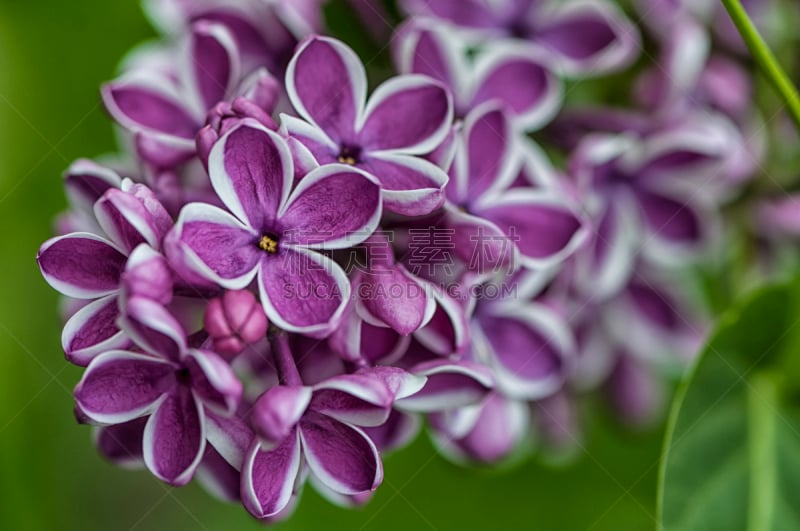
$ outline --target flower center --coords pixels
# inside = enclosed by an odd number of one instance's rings
[[[278,250],[278,244],[279,240],[277,236],[271,234],[267,234],[262,236],[258,243],[258,247],[262,250],[270,254],[276,254]]]
[[[176,370],[175,375],[177,382],[181,385],[189,385],[191,378],[189,369],[184,367]]]
[[[360,148],[354,146],[342,145],[338,158],[338,161],[343,164],[352,165],[356,165],[360,160]]]

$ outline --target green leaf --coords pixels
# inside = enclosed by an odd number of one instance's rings
[[[788,373],[797,354],[797,288],[790,286],[768,288],[727,313],[675,397],[666,436],[659,481],[659,524],[662,531],[771,531],[800,529],[800,413],[790,402],[787,389],[794,380]]]

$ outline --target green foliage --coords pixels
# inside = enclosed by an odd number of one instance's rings
[[[800,483],[800,411],[792,403],[797,381],[798,327],[798,307],[800,292],[796,285],[768,288],[725,314],[716,333],[706,347],[676,396],[667,433],[661,471],[659,515],[663,531],[771,531],[800,529],[800,499],[797,494]]]

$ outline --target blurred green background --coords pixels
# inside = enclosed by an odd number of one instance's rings
[[[0,247],[0,530],[216,530],[261,529],[242,508],[215,501],[196,485],[181,489],[168,488],[144,472],[119,471],[97,455],[91,443],[90,429],[73,421],[71,393],[81,371],[68,365],[61,354],[57,296],[40,277],[34,258],[39,244],[51,235],[52,217],[66,205],[59,181],[63,170],[77,157],[101,155],[114,149],[112,127],[99,102],[98,85],[113,76],[117,62],[130,47],[154,35],[136,1],[112,2],[99,0],[35,1],[1,0],[0,11]],[[440,459],[426,438],[386,459],[386,480],[372,502],[364,509],[348,510],[333,507],[307,488],[295,517],[277,528],[291,530],[316,529],[498,529],[642,531],[655,528],[655,486],[661,432],[632,435],[602,419],[589,428],[585,444],[573,465],[556,467],[529,461],[505,471],[465,470]]]

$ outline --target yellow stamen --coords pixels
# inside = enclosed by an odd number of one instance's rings
[[[338,157],[338,161],[343,164],[351,165],[355,165],[356,161],[354,157],[349,155],[341,155]]]
[[[262,236],[258,244],[259,248],[268,253],[273,254],[277,253],[278,247],[278,242],[270,237],[265,235],[266,236]]]

